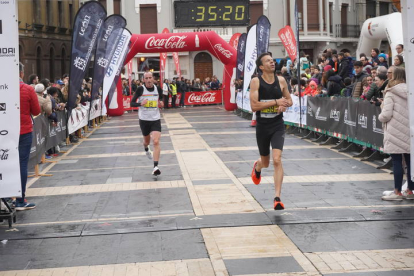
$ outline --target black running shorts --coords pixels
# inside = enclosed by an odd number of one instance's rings
[[[156,131],[161,132],[161,122],[160,120],[152,121],[139,120],[140,127],[142,132],[143,136],[147,136],[150,135],[151,132]]]
[[[256,126],[256,137],[260,155],[263,156],[268,156],[270,153],[270,144],[272,147],[272,149],[276,149],[283,150],[285,135],[285,128],[283,120],[279,120],[276,124],[270,124],[272,125],[265,124],[261,124],[258,122]]]

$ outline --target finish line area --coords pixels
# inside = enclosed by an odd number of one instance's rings
[[[157,178],[151,175],[153,164],[145,155],[137,112],[111,118],[75,145],[66,147],[67,153],[57,159],[56,163],[43,165],[40,171],[54,176],[29,179],[27,197],[37,205],[36,209],[18,213],[17,223],[10,230],[6,222],[0,223],[0,275],[363,275],[414,275],[414,237],[411,233],[414,225],[413,201],[390,202],[381,200],[383,191],[394,189],[393,175],[387,170],[379,170],[374,163],[360,161],[347,153],[341,153],[327,145],[321,145],[287,133],[282,158],[285,176],[281,197],[287,209],[275,212],[272,207],[274,194],[272,165],[262,171],[262,183],[254,186],[250,177],[253,163],[258,157],[255,129],[250,127],[250,122],[224,110],[221,106],[204,106],[162,111],[161,155],[159,164],[162,174]]]

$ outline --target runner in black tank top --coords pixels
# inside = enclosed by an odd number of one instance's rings
[[[260,157],[254,164],[251,176],[253,181],[256,185],[260,184],[261,178],[261,170],[268,167],[270,162],[270,146],[272,146],[272,153],[274,169],[275,196],[274,203],[274,210],[280,210],[285,208],[280,199],[281,190],[283,179],[283,169],[281,159],[285,134],[285,130],[283,118],[283,113],[288,107],[292,106],[292,100],[289,92],[287,88],[287,84],[284,78],[275,76],[275,63],[270,53],[264,53],[258,57],[256,64],[259,71],[264,73],[257,78],[253,78],[250,84],[250,98],[252,110],[256,112],[257,119],[256,136]]]

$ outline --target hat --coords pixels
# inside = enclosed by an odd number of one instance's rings
[[[64,85],[64,82],[62,80],[58,80],[56,83],[60,85]]]
[[[332,69],[332,66],[330,65],[326,65],[324,68],[324,72],[328,71]]]
[[[35,92],[38,93],[42,93],[45,89],[44,85],[42,84],[37,84],[35,87]]]
[[[378,59],[379,57],[383,57],[384,59],[388,59],[387,58],[386,54],[382,53],[378,55]]]

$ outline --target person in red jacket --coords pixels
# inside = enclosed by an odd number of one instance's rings
[[[20,171],[21,177],[22,197],[16,199],[15,208],[19,211],[36,208],[34,203],[28,203],[25,199],[25,195],[28,172],[28,165],[29,159],[32,140],[33,122],[32,116],[36,116],[40,114],[40,108],[37,97],[33,87],[24,83],[23,81],[24,73],[24,66],[21,62],[19,65],[20,77],[20,127],[19,150]]]

